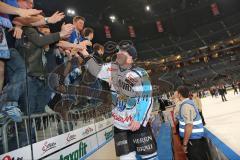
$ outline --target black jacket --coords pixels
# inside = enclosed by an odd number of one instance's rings
[[[225,90],[223,88],[219,88],[221,89],[218,89],[218,91],[220,95],[224,95],[225,94]]]
[[[46,71],[42,61],[42,56],[44,48],[44,46],[57,42],[60,40],[60,34],[58,33],[53,33],[48,35],[44,35],[40,34],[36,28],[32,27],[24,27],[23,30],[23,38],[21,39],[22,43],[18,46],[18,49],[21,55],[26,61],[27,68],[28,72],[28,75],[33,76],[44,76],[46,73]]]

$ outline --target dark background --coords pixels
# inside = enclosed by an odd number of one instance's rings
[[[237,35],[240,33],[240,0],[151,0],[147,1],[141,0],[69,0],[37,0],[34,7],[42,9],[49,16],[57,10],[66,12],[67,8],[75,9],[76,15],[80,15],[86,18],[86,26],[92,27],[95,31],[95,41],[103,44],[109,40],[117,42],[121,40],[128,39],[132,40],[138,49],[140,59],[152,59],[173,54],[178,54],[184,52],[193,52],[194,49],[205,46],[208,46],[215,43]],[[212,3],[217,3],[221,15],[216,16],[212,15],[211,6]],[[109,25],[111,29],[112,39],[105,39],[104,25]],[[135,28],[136,38],[130,38],[128,32],[128,25],[131,25]],[[157,33],[156,20],[160,19],[164,29],[164,33]],[[112,23],[108,17],[112,14],[116,16],[117,20],[116,22]],[[150,5],[151,11],[146,13],[145,9],[145,5]],[[65,21],[70,22],[72,21],[72,17],[66,16]],[[58,30],[60,25],[57,27],[53,27],[53,30]]]

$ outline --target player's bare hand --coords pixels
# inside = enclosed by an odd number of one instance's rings
[[[129,130],[133,131],[137,131],[140,127],[141,126],[140,123],[134,120],[133,120],[130,125],[129,128]]]

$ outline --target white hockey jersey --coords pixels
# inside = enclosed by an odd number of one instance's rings
[[[111,87],[113,109],[112,111],[112,115],[114,119],[113,123],[115,127],[119,128],[127,131],[132,120],[138,121],[145,127],[149,119],[153,104],[152,91],[152,87],[147,73],[144,69],[138,68],[123,69],[115,63],[108,63],[100,65],[95,62],[94,58],[90,58],[86,63],[86,67],[90,73],[98,78],[103,80],[109,83]]]

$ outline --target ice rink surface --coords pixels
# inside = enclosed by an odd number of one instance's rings
[[[203,107],[203,114],[205,118],[205,120],[207,124],[205,127],[230,148],[239,155],[240,155],[240,94],[236,95],[234,95],[233,91],[228,91],[228,93],[226,97],[228,101],[224,102],[223,103],[220,96],[212,98],[211,96],[202,99]],[[89,160],[102,159],[106,160],[107,159],[118,159],[115,155],[114,143],[113,140],[112,141],[99,150],[94,154],[87,159]]]
[[[228,91],[226,97],[228,101],[224,102],[223,103],[220,96],[217,97],[219,98],[213,98],[210,96],[207,97],[202,99],[203,107],[203,114],[205,118],[206,123],[205,127],[234,151],[239,155],[240,155],[240,94],[236,95],[234,95],[233,91]]]

